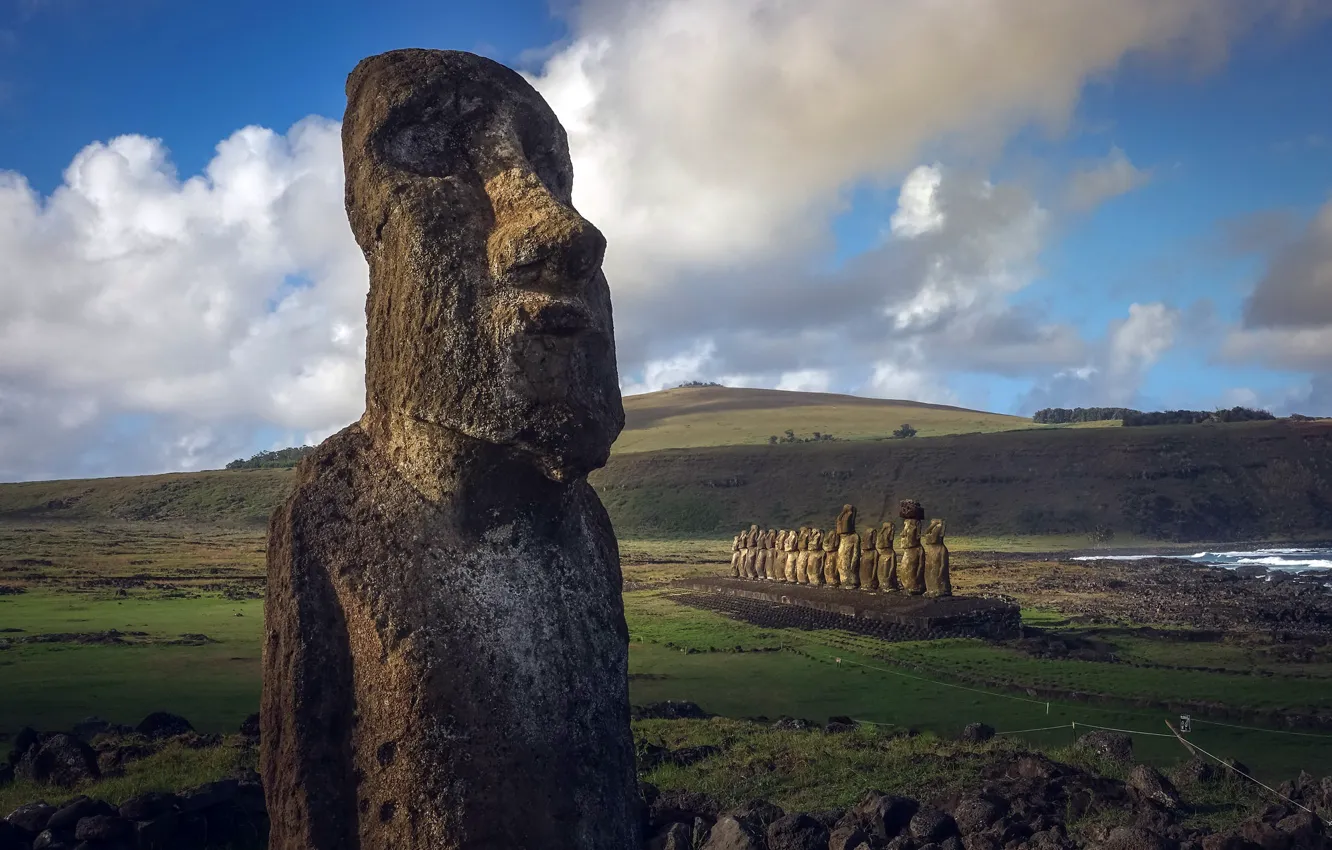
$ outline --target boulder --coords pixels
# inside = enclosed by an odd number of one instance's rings
[[[660,792],[648,800],[649,822],[655,827],[660,827],[673,822],[679,822],[692,825],[696,816],[711,821],[717,818],[720,808],[716,800],[705,794],[680,790],[667,790]]]
[[[1200,843],[1202,850],[1248,850],[1251,846],[1247,840],[1233,832],[1211,834],[1202,838]]]
[[[1156,769],[1148,765],[1138,764],[1131,771],[1126,782],[1127,786],[1139,799],[1168,810],[1178,809],[1180,803],[1180,797],[1174,785]]]
[[[1325,832],[1323,823],[1313,815],[1304,811],[1298,811],[1280,820],[1276,824],[1277,829],[1291,837],[1296,847],[1316,846],[1322,838]]]
[[[195,731],[189,721],[178,715],[167,712],[160,711],[149,714],[134,728],[137,733],[151,739],[167,738]]]
[[[43,801],[38,801],[19,806],[6,817],[5,821],[31,835],[35,835],[45,830],[51,817],[57,809]]]
[[[96,753],[87,744],[68,734],[58,733],[48,737],[36,746],[30,747],[16,765],[15,771],[16,777],[35,782],[67,787],[71,787],[81,782],[93,780],[100,776]]]
[[[134,821],[147,821],[174,810],[178,799],[175,794],[162,792],[148,792],[126,800],[119,808],[118,813],[122,818]]]
[[[37,835],[32,844],[32,850],[73,850],[76,846],[75,840],[68,834],[57,833],[50,830],[45,830]]]
[[[654,835],[649,841],[648,846],[649,850],[692,850],[692,829],[683,823],[675,822],[668,825]]]
[[[962,798],[954,808],[953,817],[961,834],[965,836],[984,831],[1001,819],[1007,810],[1007,804],[999,800],[977,795],[970,795]]]
[[[1080,737],[1077,741],[1076,746],[1098,756],[1114,762],[1127,764],[1132,761],[1133,753],[1133,745],[1132,738],[1126,734],[1101,730],[1096,730]]]
[[[767,830],[767,850],[826,850],[829,845],[829,831],[822,823],[805,814],[794,814],[781,817],[771,823]]]
[[[30,749],[39,744],[43,736],[32,727],[23,727],[15,734],[8,758],[11,764],[16,764]]]
[[[965,742],[974,744],[983,743],[992,739],[995,734],[995,729],[987,724],[977,722],[973,722],[964,727],[961,736],[961,740]]]
[[[921,807],[910,819],[908,829],[912,838],[921,843],[939,843],[958,834],[958,826],[953,817],[941,810],[930,807]]]
[[[867,850],[870,846],[870,837],[860,826],[853,824],[839,825],[831,831],[828,843],[828,850]]]
[[[99,814],[94,816],[84,818],[79,821],[74,832],[75,838],[81,841],[111,842],[130,837],[134,833],[132,824],[116,815]]]
[[[113,815],[117,813],[116,808],[101,800],[93,799],[86,796],[79,796],[65,803],[52,814],[46,825],[47,829],[58,832],[72,832],[82,819],[100,815]]]
[[[769,802],[762,800],[754,800],[728,812],[729,816],[741,821],[753,829],[757,833],[761,834],[766,831],[769,825],[785,816],[783,809]]]
[[[1196,756],[1178,767],[1175,771],[1175,776],[1179,782],[1191,785],[1208,783],[1214,781],[1217,777],[1217,768],[1211,763]]]
[[[702,846],[702,850],[763,850],[763,844],[760,834],[743,822],[728,815],[723,815],[713,826],[706,841]]]
[[[905,797],[869,792],[851,812],[871,836],[882,841],[893,839],[907,829],[920,806],[916,801]]]
[[[1262,850],[1295,850],[1293,837],[1270,824],[1259,821],[1247,821],[1240,826],[1238,833],[1244,839]]]

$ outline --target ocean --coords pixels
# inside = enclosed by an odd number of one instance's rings
[[[1079,556],[1071,559],[1081,561],[1104,560],[1141,560],[1146,558],[1165,557],[1189,560],[1197,563],[1228,568],[1237,568],[1243,566],[1260,566],[1272,571],[1295,573],[1307,571],[1332,570],[1332,547],[1309,547],[1305,548],[1268,548],[1240,551],[1202,551],[1186,555],[1175,553],[1153,552],[1138,554]]]

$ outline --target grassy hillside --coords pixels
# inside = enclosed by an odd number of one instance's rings
[[[898,499],[921,498],[931,515],[947,518],[952,533],[973,536],[1079,534],[1103,524],[1121,535],[1180,540],[1332,537],[1332,423],[1276,421],[1214,425],[1044,430],[866,442],[708,448],[619,455],[592,477],[618,527],[637,535],[715,534],[754,522],[766,525],[830,524],[841,503],[856,503],[867,521],[891,517]]]
[[[865,398],[834,394],[714,387],[674,389],[624,398],[626,426],[614,448],[615,453],[650,452],[664,449],[767,444],[770,436],[782,436],[786,430],[794,431],[797,437],[809,437],[814,431],[833,435],[841,441],[886,438],[904,422],[916,427],[919,437],[966,433],[982,433],[1039,427],[1026,418],[910,401]]]
[[[622,536],[720,536],[751,522],[786,525],[827,524],[841,503],[854,502],[868,521],[889,517],[896,501],[910,496],[924,501],[932,516],[945,516],[955,537],[1082,536],[1097,525],[1111,528],[1119,539],[1209,540],[1332,537],[1332,422],[1264,422],[1135,428],[1035,426],[1027,420],[945,406],[822,394],[706,387],[672,390],[626,398],[626,428],[607,467],[592,476]],[[0,520],[153,521],[260,528],[290,485],[291,470],[255,469],[89,480],[0,484]],[[803,437],[817,431],[836,435],[837,441],[768,445],[768,437],[789,430]],[[882,439],[906,420],[920,431],[912,440]]]

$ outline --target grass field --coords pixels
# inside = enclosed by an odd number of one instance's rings
[[[681,698],[728,717],[797,716],[818,720],[844,714],[891,729],[911,727],[951,738],[968,722],[984,721],[1003,731],[1063,727],[1020,736],[1045,747],[1065,746],[1076,734],[1070,723],[1134,730],[1141,755],[1166,764],[1184,755],[1163,724],[1178,712],[1149,706],[1164,699],[1251,708],[1325,712],[1332,707],[1332,659],[1326,651],[1290,657],[1273,646],[1240,642],[1192,643],[1169,641],[1169,632],[1070,622],[1057,611],[1030,608],[1026,621],[1068,636],[1095,638],[1129,663],[1036,659],[1011,646],[968,640],[892,643],[845,633],[762,628],[674,602],[663,582],[685,575],[716,574],[728,548],[722,540],[628,540],[621,543],[630,631],[631,697],[636,704]],[[129,724],[158,709],[186,715],[202,731],[231,732],[258,704],[262,604],[252,591],[262,572],[262,536],[252,532],[167,532],[165,526],[85,527],[68,524],[0,528],[0,583],[27,591],[0,598],[0,734],[28,724],[50,729],[68,728],[90,714]],[[1197,724],[1198,743],[1278,779],[1332,764],[1332,737],[1247,731]],[[1105,695],[1105,701],[1032,698],[1027,688]],[[959,553],[956,583],[963,593],[971,581],[965,553]],[[24,643],[20,638],[63,633],[54,642]],[[1021,561],[1011,568],[1038,573],[1040,563]]]

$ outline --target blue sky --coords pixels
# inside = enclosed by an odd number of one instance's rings
[[[578,207],[606,232],[625,391],[648,391],[692,379],[902,397],[1025,413],[1049,403],[1205,408],[1240,403],[1332,416],[1332,331],[1279,306],[1332,300],[1332,229],[1311,226],[1332,195],[1332,20],[1294,1],[1082,0],[1059,9],[1029,0],[996,0],[975,21],[921,0],[873,5],[837,0],[801,11],[760,0],[690,0],[457,2],[180,4],[153,0],[0,0],[0,218],[12,223],[0,244],[0,370],[0,479],[192,469],[291,442],[319,439],[359,414],[364,268],[342,219],[336,140],[346,74],[361,57],[405,45],[477,51],[526,72],[569,128]],[[1245,300],[1260,287],[1277,309],[1245,315]],[[1251,16],[1258,7],[1292,17],[1281,27]]]

